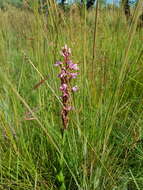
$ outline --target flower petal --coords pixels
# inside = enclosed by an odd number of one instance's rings
[[[67,90],[67,84],[63,83],[65,84],[63,84],[60,86],[60,90],[63,91]]]
[[[75,87],[72,87],[72,91],[74,92],[78,91],[78,87],[77,86],[73,86]]]
[[[71,70],[79,70],[78,65],[73,63],[71,60],[69,62],[68,60],[68,65]]]
[[[57,61],[54,65],[54,66],[58,66],[64,64],[60,61]]]
[[[70,73],[71,78],[75,79],[77,77],[78,73]]]

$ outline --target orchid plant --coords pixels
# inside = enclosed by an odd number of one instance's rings
[[[61,89],[62,95],[61,97],[62,101],[62,109],[61,114],[63,125],[63,130],[67,129],[69,121],[69,119],[68,115],[69,111],[73,109],[71,99],[71,94],[77,91],[78,89],[78,87],[76,86],[71,86],[71,80],[76,78],[79,73],[78,72],[79,68],[77,64],[73,63],[73,62],[71,59],[71,49],[66,46],[68,45],[65,45],[62,49],[60,53],[64,60],[62,61],[57,61],[54,65],[59,67],[60,68],[60,72],[58,76],[60,78],[61,82],[60,91]]]

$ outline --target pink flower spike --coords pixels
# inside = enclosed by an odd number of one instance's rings
[[[60,61],[57,61],[54,65],[54,66],[58,66],[64,64]]]
[[[67,91],[67,84],[63,83],[65,84],[62,84],[61,88],[60,86],[60,90],[64,92],[66,89]]]
[[[78,87],[77,86],[73,86],[75,87],[72,87],[72,91],[74,92],[78,91]]]

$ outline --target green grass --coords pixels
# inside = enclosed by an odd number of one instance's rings
[[[59,173],[64,176],[63,182],[68,190],[143,190],[143,133],[142,129],[143,123],[143,41],[143,29],[136,29],[138,17],[140,13],[140,5],[138,6],[134,15],[133,24],[128,25],[124,16],[122,10],[98,10],[98,18],[94,9],[88,12],[75,6],[65,13],[49,0],[51,6],[48,17],[38,14],[37,5],[33,5],[33,13],[26,10],[20,10],[10,6],[6,12],[0,12],[0,135],[0,190],[57,190],[62,189],[60,184]],[[72,50],[72,59],[79,64],[80,70],[80,74],[78,78],[75,82],[80,88],[79,92],[74,95],[73,100],[75,108],[70,114],[70,123],[65,135],[64,144],[60,131],[62,124],[60,114],[61,107],[59,86],[60,82],[57,77],[58,71],[53,65],[55,61],[61,59],[59,52],[61,48],[66,43]],[[36,90],[32,89],[44,76],[48,76],[48,80]],[[28,111],[30,117],[36,118],[33,120],[24,120]]]

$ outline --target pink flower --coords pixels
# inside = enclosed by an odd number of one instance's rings
[[[58,61],[53,65],[58,66],[64,64],[60,61]]]
[[[67,57],[71,55],[71,49],[66,46],[68,45],[65,45],[62,49],[62,51],[60,52],[62,56]]]
[[[79,73],[76,71],[80,69],[79,68],[78,65],[73,63],[71,59],[70,61],[71,51],[71,49],[66,46],[68,45],[65,45],[61,50],[61,52],[60,52],[63,57],[63,62],[59,61],[58,60],[55,64],[55,66],[59,66],[60,70],[58,76],[60,79],[61,84],[60,87],[61,93],[62,95],[60,96],[62,103],[62,107],[61,116],[63,124],[63,130],[67,129],[69,121],[68,113],[75,108],[73,107],[72,106],[72,92],[76,92],[78,89],[78,87],[76,86],[71,87],[72,78],[73,79],[75,79]],[[62,134],[63,136],[63,133]]]
[[[78,73],[70,73],[71,78],[75,79],[77,77]]]
[[[73,109],[72,106],[68,106],[63,108],[65,109],[63,110],[69,111]]]
[[[59,78],[63,78],[63,77],[67,76],[67,74],[65,70],[63,68],[61,72],[58,76]]]
[[[65,84],[62,84],[61,88],[60,86],[60,90],[64,92],[65,91],[67,90],[67,84],[63,83]]]
[[[66,46],[68,45],[65,45],[62,49],[62,51],[64,51],[70,54],[71,54],[71,49]]]
[[[79,87],[75,86],[73,88],[72,86],[72,91],[75,92],[79,89],[77,88]]]
[[[72,70],[79,70],[78,66],[76,65],[78,64],[74,64],[71,60],[69,61],[68,62],[69,68]]]

